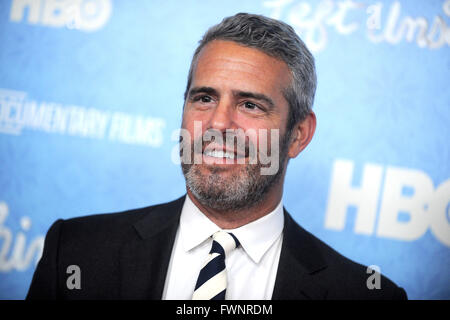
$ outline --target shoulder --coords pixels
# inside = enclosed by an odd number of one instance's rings
[[[318,238],[298,225],[290,216],[290,224],[289,233],[296,233],[303,243],[302,247],[310,251],[316,251],[313,255],[315,260],[320,260],[323,267],[312,275],[316,282],[327,289],[327,299],[407,299],[406,292],[391,280],[377,271],[369,268],[346,257]]]
[[[172,218],[176,218],[181,203],[182,206],[184,196],[174,201],[120,212],[96,214],[77,217],[64,220],[60,219],[53,224],[47,234],[48,237],[59,242],[60,246],[69,246],[74,249],[81,248],[98,247],[103,244],[109,247],[122,244],[124,240],[138,236],[139,228],[143,224],[152,226],[156,229]]]

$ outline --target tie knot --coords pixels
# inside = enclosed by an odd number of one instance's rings
[[[226,255],[233,250],[239,246],[239,242],[237,238],[231,233],[230,233],[223,231],[219,231],[215,233],[214,233],[212,237],[213,239],[213,243],[210,254],[211,253],[217,253]]]

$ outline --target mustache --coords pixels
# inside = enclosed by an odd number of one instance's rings
[[[231,152],[236,156],[241,157],[248,157],[251,148],[255,148],[253,149],[256,150],[256,146],[250,141],[249,137],[243,134],[239,130],[238,132],[232,131],[221,132],[216,130],[207,130],[203,135],[198,138],[194,140],[194,144],[201,145],[201,148],[197,148],[196,151],[201,150],[201,154],[207,151],[217,150]]]

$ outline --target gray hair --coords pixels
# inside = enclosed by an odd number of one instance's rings
[[[305,119],[312,109],[317,81],[313,56],[291,26],[283,22],[259,15],[243,13],[238,13],[236,15],[223,19],[221,23],[210,28],[201,39],[192,59],[184,99],[186,100],[191,84],[195,67],[199,53],[206,44],[214,40],[223,40],[232,41],[248,47],[259,49],[268,55],[284,61],[292,72],[292,82],[291,86],[285,89],[283,93],[289,105],[289,114],[287,128],[287,133],[291,132],[296,123]]]

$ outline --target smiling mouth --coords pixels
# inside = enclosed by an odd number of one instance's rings
[[[238,148],[233,150],[233,148],[227,148],[223,145],[218,145],[213,143],[207,146],[203,149],[202,156],[202,162],[207,165],[224,165],[245,164],[247,156],[247,150],[241,150]]]
[[[232,159],[232,160],[241,158],[245,158],[245,155],[241,155],[231,151],[214,149],[212,150],[205,150],[203,153],[203,155],[219,159],[224,159],[222,158],[228,159]]]
[[[232,152],[225,151],[221,150],[209,150],[204,152],[204,155],[211,157],[218,158],[223,158],[234,159],[236,158],[234,153]]]

